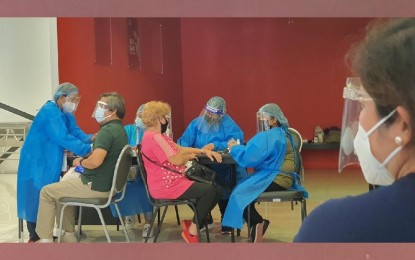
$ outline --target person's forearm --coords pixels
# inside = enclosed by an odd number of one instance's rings
[[[168,161],[172,164],[178,166],[182,166],[186,164],[191,158],[192,160],[193,155],[190,153],[183,153],[181,152],[169,158],[168,157]]]
[[[94,160],[88,159],[89,157],[87,158],[81,158],[79,161],[79,165],[85,168],[90,169],[94,169],[98,167],[100,165],[95,165],[97,164],[92,161]]]
[[[200,154],[205,153],[207,152],[203,149],[196,148],[186,147],[181,147],[181,152],[184,154]]]

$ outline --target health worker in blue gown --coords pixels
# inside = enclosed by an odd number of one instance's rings
[[[271,103],[261,107],[257,113],[257,129],[258,133],[244,145],[240,145],[233,141],[229,142],[230,153],[236,162],[243,167],[249,167],[254,168],[254,173],[237,185],[230,196],[229,203],[223,218],[222,224],[231,227],[241,229],[243,224],[243,220],[247,221],[247,216],[244,209],[264,191],[282,191],[292,188],[294,181],[295,153],[293,149],[294,144],[293,138],[288,130],[289,125],[287,120],[279,106],[275,104]],[[262,217],[257,211],[254,204],[249,207],[250,213],[250,238],[252,242],[260,242],[270,222]]]
[[[124,197],[124,199],[118,203],[119,209],[122,216],[125,216],[125,225],[127,229],[132,230],[135,224],[135,215],[142,213],[144,214],[145,224],[143,228],[143,238],[147,237],[147,234],[150,230],[150,222],[152,218],[152,206],[148,200],[143,182],[138,173],[135,181],[128,181]],[[144,104],[137,109],[134,124],[129,124],[124,127],[127,133],[129,144],[135,152],[137,146],[140,143],[145,130],[145,127],[141,119],[141,114],[144,109]],[[111,204],[111,210],[114,217],[117,217],[115,208]],[[149,235],[152,236],[152,231]]]
[[[210,99],[202,110],[201,114],[190,123],[183,134],[178,140],[178,144],[184,147],[192,147],[206,149],[214,151],[222,151],[228,149],[228,142],[231,140],[239,140],[242,144],[244,141],[244,135],[242,130],[228,114],[226,114],[226,103],[223,98],[216,96]],[[230,165],[213,165],[211,168],[217,172],[217,185],[223,183],[227,185],[227,189],[224,189],[222,201],[221,199],[218,203],[222,218],[227,205],[230,192],[224,192],[227,190],[231,191],[230,184]],[[238,165],[236,167],[236,178],[238,183],[244,179],[247,175],[246,170]],[[222,226],[222,233],[226,234],[230,233],[231,229],[225,226]]]
[[[91,152],[91,143],[95,136],[91,134],[86,134],[77,126],[74,114],[80,99],[78,87],[70,83],[62,83],[56,90],[54,96],[54,100],[47,101],[38,112],[32,124],[22,147],[19,162],[17,176],[17,200],[18,218],[27,221],[27,226],[29,233],[29,242],[36,242],[39,238],[35,231],[37,219],[40,191],[43,186],[60,181],[61,171],[66,171],[66,158],[65,149],[77,155],[81,156],[85,156]]]

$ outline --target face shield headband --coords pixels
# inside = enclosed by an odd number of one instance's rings
[[[342,128],[339,155],[338,171],[341,172],[346,166],[360,163],[355,152],[353,142],[359,127],[359,115],[361,111],[361,101],[371,101],[372,99],[366,92],[363,88],[360,79],[361,78],[351,77],[346,79],[346,85],[343,90],[344,105],[342,121]]]
[[[208,105],[206,105],[205,108],[208,112],[213,114],[223,116],[225,113],[225,111],[221,109],[217,109],[212,107]]]
[[[217,109],[212,107],[208,105],[207,104],[201,114],[203,115],[205,119],[208,124],[214,125],[218,124],[221,120],[225,113],[225,111],[221,109]]]

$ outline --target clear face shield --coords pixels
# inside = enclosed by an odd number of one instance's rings
[[[74,94],[66,96],[66,100],[67,102],[71,102],[76,104],[76,107],[79,103],[81,98],[82,97],[78,95],[80,94]]]
[[[201,112],[199,118],[198,125],[198,129],[203,132],[205,133],[214,132],[219,130],[219,125],[221,124],[223,117],[225,113],[224,110],[216,109],[206,105],[204,109]]]
[[[361,83],[360,78],[353,77],[349,77],[346,81],[346,85],[343,90],[344,106],[342,121],[342,127],[340,147],[339,154],[339,159],[338,168],[339,174],[347,165],[359,164],[359,161],[355,151],[353,142],[357,133],[359,124],[359,115],[361,111],[361,101],[369,101],[373,99],[369,96],[363,88]]]
[[[107,103],[106,103],[102,101],[97,101],[96,105],[91,116],[91,117],[95,118],[96,112],[97,109],[100,108],[106,111],[107,109],[108,111],[108,107]]]
[[[78,106],[79,102],[81,98],[77,93],[76,94],[72,94],[65,97],[65,102],[61,105],[63,106],[63,110],[64,112],[73,113],[75,112]]]
[[[257,133],[260,132],[267,131],[272,128],[271,127],[269,122],[272,118],[271,116],[265,113],[261,112],[257,112]]]
[[[141,129],[145,129],[146,128],[143,122],[142,123],[141,115],[142,117],[142,112],[138,112],[137,114],[136,112],[136,117],[134,121],[135,126]]]

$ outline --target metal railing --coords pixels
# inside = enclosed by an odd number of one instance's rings
[[[19,154],[18,149],[22,146],[27,134],[28,130],[30,126],[31,122],[18,123],[14,123],[0,122],[0,164],[7,160],[19,160],[10,156],[14,154]],[[22,117],[33,122],[34,116],[25,112],[0,102],[0,108],[6,111]]]
[[[18,160],[18,158],[10,156],[15,154],[19,154],[18,149],[22,146],[27,134],[28,130],[30,126],[30,123],[25,123],[0,123],[0,164],[5,160]]]

